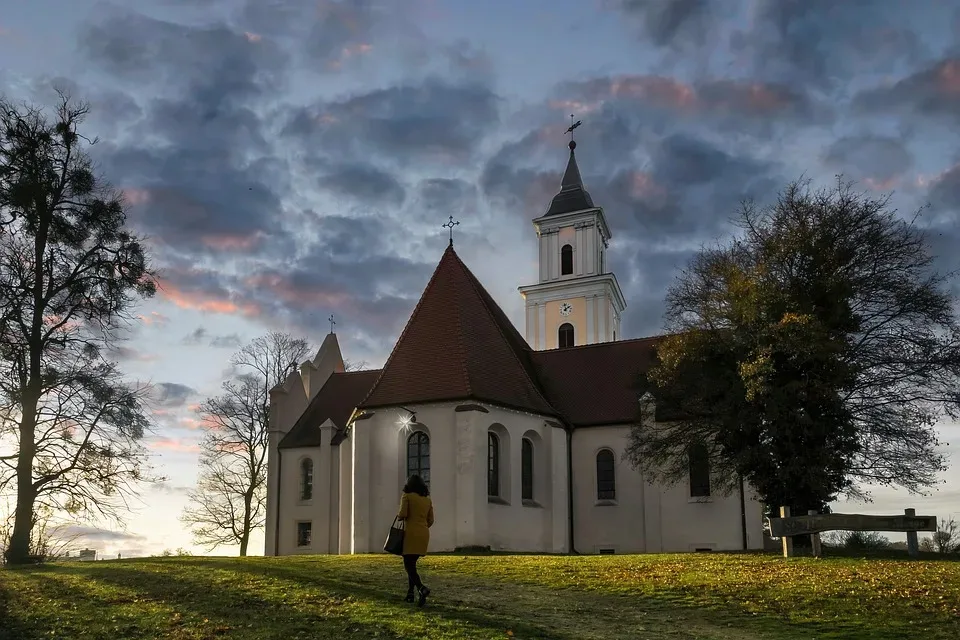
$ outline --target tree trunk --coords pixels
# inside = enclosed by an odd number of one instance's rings
[[[35,453],[36,407],[38,402],[34,389],[28,389],[22,404],[23,413],[19,429],[20,437],[17,465],[17,497],[13,529],[6,554],[6,562],[12,566],[31,563],[30,545],[33,526],[36,494],[32,476]]]
[[[247,555],[247,550],[249,541],[251,525],[252,493],[248,491],[244,498],[244,507],[243,526],[240,544],[240,551],[239,555],[242,557]]]
[[[25,564],[30,562],[30,542],[34,521],[34,511],[37,491],[33,481],[33,466],[36,453],[36,432],[37,410],[42,390],[42,357],[43,353],[42,324],[45,310],[44,291],[45,280],[44,275],[45,256],[51,213],[46,207],[46,202],[38,198],[35,209],[40,213],[37,233],[34,242],[34,253],[32,297],[32,316],[28,343],[29,355],[29,373],[20,404],[21,416],[19,431],[20,436],[17,466],[17,498],[14,527],[6,554],[8,564]]]

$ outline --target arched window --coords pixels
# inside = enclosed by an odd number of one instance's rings
[[[488,496],[495,497],[499,497],[500,493],[500,441],[496,434],[488,431]]]
[[[574,346],[574,328],[572,324],[568,323],[563,323],[558,330],[558,346],[561,348],[565,348]]]
[[[561,249],[561,275],[568,275],[573,274],[573,247],[569,244],[565,244]]]
[[[597,453],[596,460],[597,486],[597,500],[614,500],[616,497],[615,462],[614,455],[612,451],[608,449],[603,449]]]
[[[534,450],[532,441],[528,438],[523,438],[521,450],[521,468],[522,500],[534,500]]]
[[[416,431],[408,437],[407,444],[407,476],[417,474],[421,476],[425,483],[429,484],[430,478],[430,462],[429,439],[428,435],[422,431]]]
[[[308,500],[312,499],[313,481],[313,461],[309,458],[301,460],[300,469],[300,500]]]
[[[710,481],[709,456],[707,448],[702,444],[694,444],[688,449],[689,469],[690,497],[707,497],[711,496]]]

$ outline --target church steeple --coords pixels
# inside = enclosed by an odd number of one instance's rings
[[[591,197],[584,187],[575,154],[576,142],[571,140],[569,144],[570,153],[567,166],[561,181],[561,189],[554,197],[547,211],[544,215],[548,216],[574,212],[587,209],[591,209],[595,206]]]
[[[569,159],[561,180],[560,190],[553,198],[545,213],[533,221],[538,234],[539,256],[539,282],[518,288],[526,302],[526,340],[535,349],[549,349],[577,346],[617,340],[620,336],[621,317],[626,305],[615,275],[608,271],[605,257],[611,234],[601,207],[596,206],[584,186],[575,155],[576,141],[569,142]],[[580,123],[576,122],[567,130],[570,134]]]

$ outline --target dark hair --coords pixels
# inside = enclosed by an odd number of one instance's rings
[[[429,495],[429,490],[426,484],[419,474],[413,474],[408,478],[403,490],[404,493],[415,493],[425,497]]]

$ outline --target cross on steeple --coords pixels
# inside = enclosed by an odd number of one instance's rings
[[[575,143],[573,139],[573,133],[575,129],[582,125],[582,121],[578,120],[574,123],[574,114],[570,114],[571,121],[571,125],[566,131],[566,133],[570,134],[570,144],[571,148],[575,148]]]
[[[331,314],[328,319],[330,323],[330,334],[334,333],[334,328],[336,324],[334,314]]]
[[[442,226],[449,229],[449,242],[450,246],[453,246],[453,227],[461,223],[458,221],[454,222],[453,216],[450,216],[448,222],[443,224]]]

